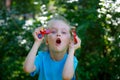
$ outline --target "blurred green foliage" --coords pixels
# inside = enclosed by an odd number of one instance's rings
[[[99,1],[97,0],[28,0],[11,0],[11,5],[7,8],[5,4],[5,0],[0,0],[0,52],[0,80],[36,80],[37,76],[33,78],[34,77],[30,77],[30,75],[25,73],[22,68],[23,68],[23,63],[34,41],[34,40],[32,36],[32,31],[37,27],[43,25],[45,25],[45,23],[50,17],[51,16],[57,14],[64,16],[67,20],[71,22],[71,25],[76,26],[78,35],[81,39],[82,41],[81,48],[77,50],[75,55],[76,55],[79,62],[76,72],[77,79],[80,80],[120,80],[120,28],[119,21],[118,23],[117,21],[115,26],[114,20],[116,19],[120,20],[120,16],[119,12],[111,11],[103,5],[99,5],[102,1],[103,4],[104,0]],[[104,7],[107,11],[104,13],[97,10],[103,10]],[[112,17],[107,17],[108,14],[113,16]],[[111,2],[115,3],[115,0]],[[112,3],[108,3],[111,4],[112,7]],[[119,4],[118,7],[120,7]]]

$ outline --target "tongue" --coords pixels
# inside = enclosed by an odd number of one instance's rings
[[[60,38],[59,40],[58,38],[56,41],[57,44],[60,44],[61,42]]]

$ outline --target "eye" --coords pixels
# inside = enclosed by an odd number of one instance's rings
[[[50,32],[54,34],[57,32],[54,30],[52,31]]]
[[[62,34],[66,34],[68,32],[62,31]]]

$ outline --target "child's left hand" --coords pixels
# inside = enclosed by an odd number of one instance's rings
[[[78,43],[74,44],[74,41],[71,41],[69,45],[69,53],[74,53],[75,51],[76,50],[81,47],[81,41],[79,37],[77,35],[76,38],[77,42]]]
[[[75,50],[76,50],[81,47],[81,41],[79,37],[77,36],[76,35],[77,42],[74,46]]]

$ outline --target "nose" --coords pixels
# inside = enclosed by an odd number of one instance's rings
[[[62,36],[59,34],[57,34],[57,36]]]
[[[61,36],[60,32],[58,32],[57,35],[57,37]]]

